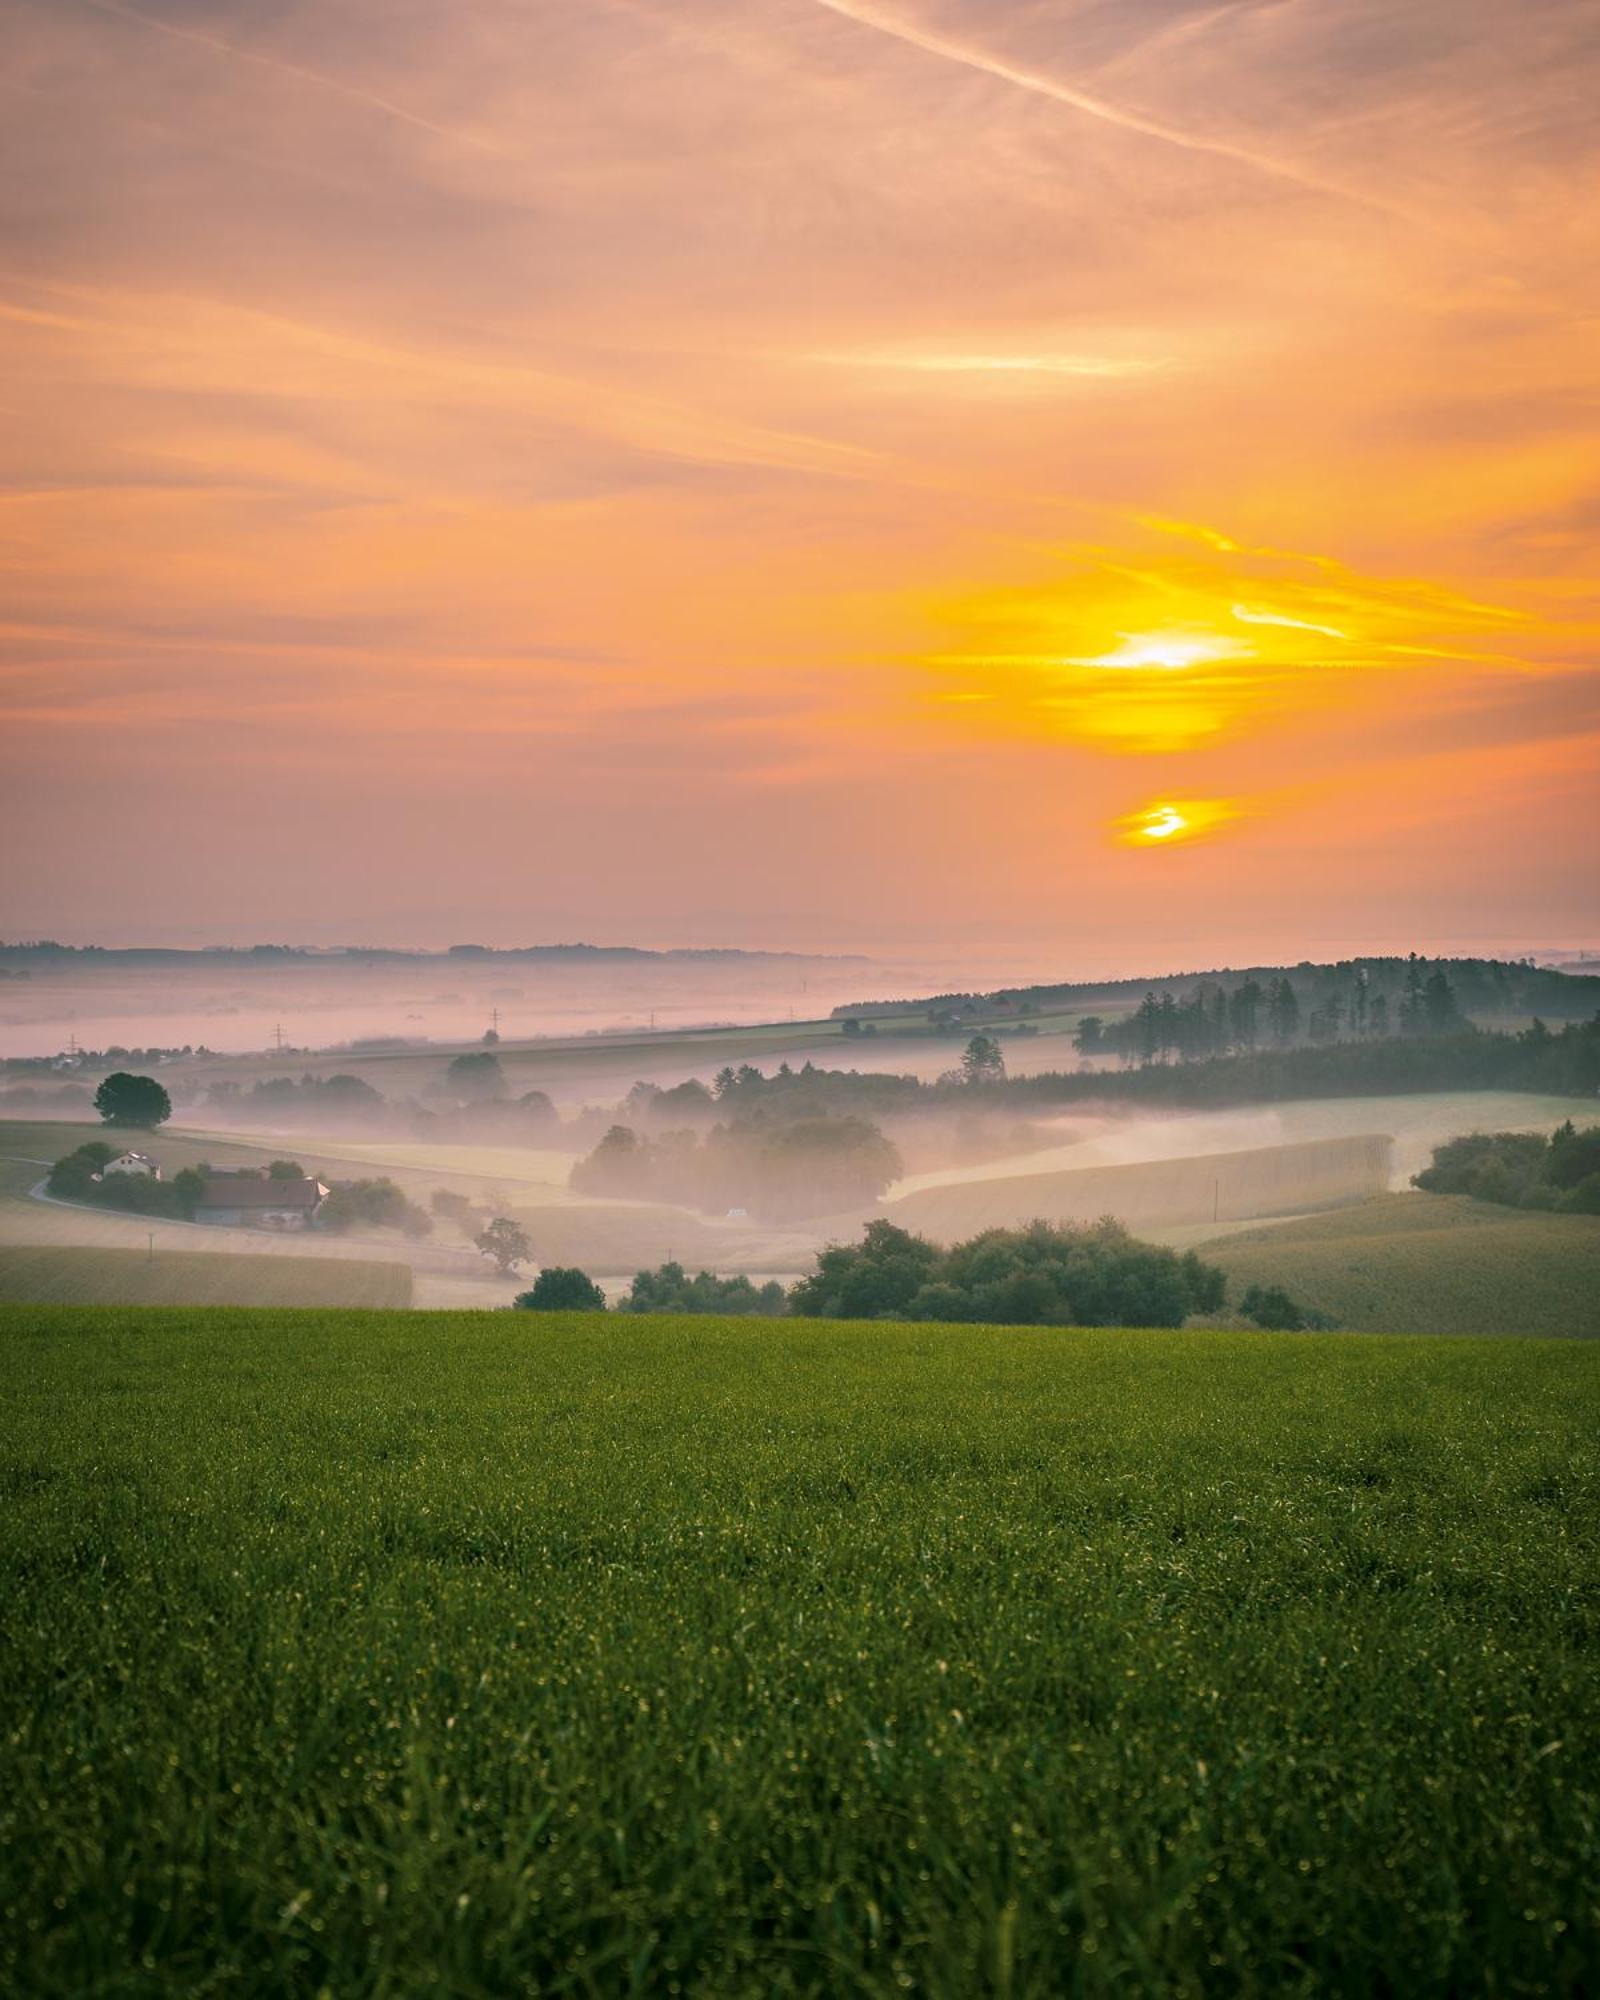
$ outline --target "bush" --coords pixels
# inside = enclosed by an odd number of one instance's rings
[[[514,1300],[516,1308],[538,1311],[605,1311],[606,1303],[603,1291],[586,1273],[574,1267],[548,1267],[540,1272],[533,1286]]]
[[[1327,1330],[1329,1323],[1324,1315],[1298,1304],[1284,1288],[1274,1285],[1269,1286],[1251,1285],[1240,1300],[1240,1312],[1264,1330],[1303,1331]]]
[[[117,1156],[117,1149],[104,1142],[91,1141],[55,1162],[46,1180],[46,1190],[51,1195],[64,1200],[81,1200],[96,1194],[99,1184],[93,1179],[109,1161]]]

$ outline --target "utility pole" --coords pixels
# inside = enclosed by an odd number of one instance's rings
[[[281,1055],[284,1044],[284,1033],[281,1023],[274,1026],[273,1033],[275,1050]]]
[[[500,1011],[497,1005],[491,1009],[491,1025],[496,1034],[498,1034],[498,1026],[500,1015]]]
[[[154,1237],[153,1232],[148,1232],[148,1239],[147,1262],[153,1263],[154,1259]]]

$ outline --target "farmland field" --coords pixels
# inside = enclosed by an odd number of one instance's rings
[[[49,1245],[0,1245],[0,1300],[81,1304],[242,1305],[404,1308],[411,1304],[412,1274],[408,1264],[365,1259],[161,1250],[152,1256],[141,1250]]]
[[[0,1310],[0,1586],[6,1591],[0,1981],[29,1995],[281,1992],[828,1994],[1583,1993],[1600,1958],[1600,1675],[1600,1355],[1580,1343],[1043,1331],[506,1316],[15,1308]]]
[[[1600,1218],[1523,1211],[1468,1199],[1414,1193],[1390,1195],[1330,1214],[1294,1219],[1201,1245],[1201,1255],[1227,1271],[1234,1291],[1253,1283],[1284,1286],[1299,1302],[1318,1308],[1344,1328],[1371,1329],[1400,1326],[1414,1332],[1600,1337]]]

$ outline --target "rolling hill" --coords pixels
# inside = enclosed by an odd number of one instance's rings
[[[1600,1218],[1529,1212],[1458,1198],[1409,1193],[1387,1195],[1341,1211],[1291,1220],[1202,1244],[1201,1255],[1226,1270],[1236,1292],[1249,1284],[1278,1285],[1347,1329],[1600,1338]]]

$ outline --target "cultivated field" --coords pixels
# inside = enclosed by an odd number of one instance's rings
[[[1327,1215],[1295,1219],[1200,1245],[1202,1255],[1228,1272],[1234,1294],[1250,1283],[1282,1285],[1299,1301],[1324,1311],[1341,1327],[1375,1329],[1399,1326],[1415,1332],[1600,1337],[1600,1218],[1525,1212],[1470,1200],[1413,1193],[1391,1195]]]
[[[80,1304],[235,1305],[406,1308],[412,1303],[412,1273],[408,1264],[351,1258],[116,1249],[39,1245],[0,1247],[0,1300]]]
[[[1387,1136],[1373,1134],[1290,1145],[1038,1174],[992,1175],[930,1187],[887,1203],[882,1212],[902,1226],[947,1244],[988,1228],[1021,1226],[1037,1218],[1055,1222],[1089,1221],[1109,1213],[1135,1229],[1144,1224],[1173,1225],[1319,1209],[1373,1195],[1389,1185],[1391,1144]]]
[[[1600,1959],[1599,1675],[1600,1355],[1581,1344],[448,1316],[15,1309],[0,1312],[0,1585],[6,1590],[0,1980],[32,1996],[209,1992],[691,1994],[1583,1993]]]

